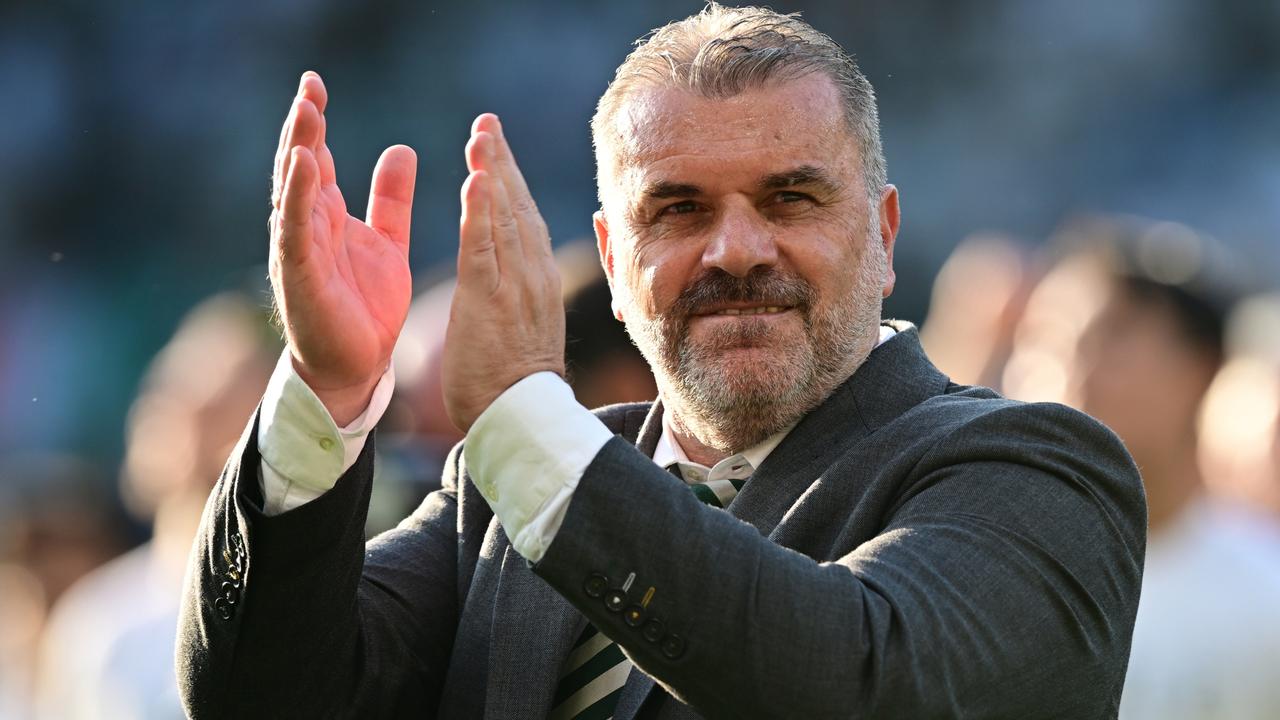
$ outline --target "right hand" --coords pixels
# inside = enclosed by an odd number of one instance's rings
[[[412,199],[416,173],[416,154],[402,144],[385,149],[374,170],[366,221],[349,216],[343,196],[337,185],[333,158],[325,142],[326,89],[318,73],[306,72],[282,131],[275,164],[272,196],[270,274],[275,297],[296,371],[324,404],[340,428],[350,423],[367,407],[376,384],[388,366],[391,353],[404,322],[411,299],[411,280],[408,257]]]

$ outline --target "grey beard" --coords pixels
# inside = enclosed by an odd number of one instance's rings
[[[851,376],[874,345],[872,335],[878,332],[884,262],[866,258],[852,297],[824,311],[813,308],[814,291],[800,278],[766,278],[761,286],[764,296],[782,295],[793,301],[775,303],[794,306],[803,318],[807,347],[797,347],[760,360],[751,367],[728,368],[721,361],[724,348],[750,346],[767,334],[766,320],[740,320],[736,328],[725,329],[696,345],[689,337],[690,305],[716,294],[700,292],[695,282],[690,302],[680,302],[667,317],[627,322],[628,331],[654,370],[665,403],[681,424],[704,444],[728,455],[751,447],[790,426],[827,399],[836,388]]]
[[[686,337],[678,344],[671,382],[670,402],[685,416],[684,422],[697,428],[704,444],[726,453],[738,452],[751,447],[793,424],[824,401],[861,364],[857,354],[865,338],[866,332],[835,333],[836,328],[818,321],[807,310],[804,319],[810,346],[808,352],[788,353],[759,362],[756,368],[730,369],[721,366],[709,348],[695,348]],[[757,328],[747,328],[744,335],[760,334],[764,329],[761,322]]]

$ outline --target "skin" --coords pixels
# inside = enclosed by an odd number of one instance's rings
[[[368,406],[373,390],[388,364],[412,297],[407,252],[417,155],[409,148],[397,145],[384,151],[374,171],[367,219],[349,216],[325,139],[327,92],[318,73],[305,73],[282,132],[274,179],[270,273],[294,366],[341,427],[350,423]],[[499,118],[486,113],[475,120],[465,154],[470,173],[463,186],[457,289],[452,307],[443,362],[446,409],[452,421],[465,432],[496,396],[520,378],[545,369],[563,375],[564,319],[560,288],[545,227],[502,134]]]
[[[843,125],[836,88],[825,77],[811,76],[716,101],[661,89],[639,93],[621,113],[634,143],[625,158],[606,158],[606,167],[616,171],[595,221],[602,260],[615,295],[615,313],[626,323],[671,320],[680,294],[713,269],[736,279],[771,269],[812,291],[805,305],[767,316],[708,316],[709,306],[684,319],[693,345],[745,387],[776,384],[779,368],[811,344],[804,321],[812,316],[857,315],[855,342],[819,395],[849,376],[874,347],[879,299],[893,290],[892,253],[899,222],[897,191],[890,185],[871,195],[864,186],[856,145]],[[368,217],[363,222],[346,214],[324,138],[325,89],[318,75],[307,72],[281,137],[272,220],[272,277],[295,367],[342,426],[364,410],[389,358],[409,305],[408,234],[416,157],[409,148],[397,145],[385,151],[375,170]],[[451,420],[465,432],[498,395],[522,378],[541,370],[563,374],[564,322],[560,286],[547,231],[494,114],[477,117],[465,153],[470,174],[463,185],[457,284],[443,358],[444,401]],[[682,397],[666,395],[670,380],[655,366],[679,439],[692,459],[709,463],[728,454],[725,444]],[[850,299],[870,292],[877,301],[872,309]],[[739,311],[763,304],[749,297],[732,304]]]
[[[672,88],[655,88],[636,94],[619,114],[620,136],[630,139],[627,146],[601,160],[616,181],[604,191],[604,206],[594,220],[603,265],[613,290],[615,315],[623,321],[653,368],[677,438],[691,459],[709,464],[749,446],[794,422],[852,374],[876,344],[881,301],[893,288],[892,254],[900,218],[896,188],[884,186],[873,205],[866,190],[856,143],[846,128],[836,87],[824,76],[813,75],[751,90],[727,99],[708,99]],[[744,279],[754,272],[779,274],[809,288],[812,304],[787,307],[775,297],[712,299],[693,308],[681,308],[679,296],[710,274]],[[677,382],[673,346],[681,342],[693,365],[723,385],[724,403],[701,403],[696,396],[706,394]],[[806,388],[787,388],[797,366],[815,359],[835,364]],[[809,322],[827,315],[842,346],[837,358],[816,341]],[[798,391],[796,401],[764,403],[764,420],[745,399],[761,393]],[[683,338],[661,338],[654,324],[683,324]],[[757,315],[722,315],[718,311],[756,309],[781,306],[783,311]],[[735,405],[747,408],[736,419]]]
[[[1186,340],[1178,326],[1173,309],[1158,301],[1136,299],[1119,284],[1113,284],[1107,299],[1080,340],[1078,365],[1081,408],[1109,426],[1122,438],[1140,468],[1147,493],[1150,527],[1155,531],[1167,525],[1203,487],[1196,459],[1197,436],[1196,419],[1199,405],[1217,368],[1216,360]]]

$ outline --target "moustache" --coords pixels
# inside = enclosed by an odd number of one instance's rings
[[[702,313],[713,307],[727,303],[749,303],[773,306],[786,306],[804,310],[811,305],[816,294],[811,285],[799,277],[771,268],[756,268],[744,277],[736,277],[716,267],[709,270],[698,277],[679,295],[673,305],[676,317],[686,317]]]

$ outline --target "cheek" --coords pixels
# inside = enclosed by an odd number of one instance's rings
[[[689,246],[680,246],[661,248],[655,243],[633,251],[625,267],[625,284],[632,304],[648,319],[664,313],[686,288],[688,283],[696,274],[698,265],[696,252],[690,252]]]

